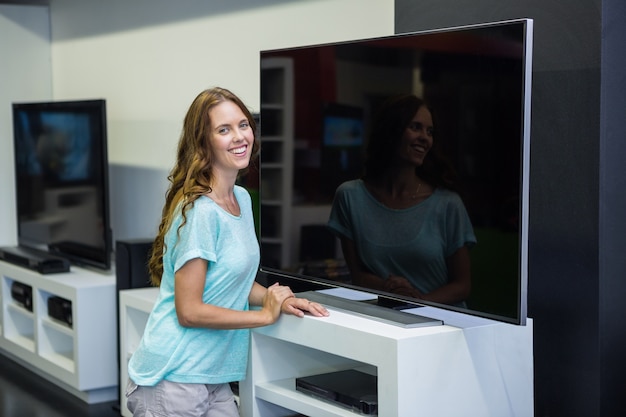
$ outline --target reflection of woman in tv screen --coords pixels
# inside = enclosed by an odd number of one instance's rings
[[[328,225],[340,238],[345,258],[354,284],[374,289],[438,303],[463,306],[471,290],[469,249],[476,241],[469,217],[459,195],[452,188],[452,176],[445,159],[438,154],[433,139],[433,120],[431,111],[421,99],[413,95],[404,95],[389,99],[381,107],[375,117],[371,128],[367,151],[364,177],[341,184],[336,192]]]

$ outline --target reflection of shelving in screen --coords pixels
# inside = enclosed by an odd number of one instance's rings
[[[260,217],[261,215],[261,227],[263,231],[264,236],[270,238],[276,238],[280,237],[282,233],[281,226],[281,214],[279,206],[274,206],[268,205],[262,207]]]
[[[101,247],[103,243],[101,239],[102,217],[99,210],[97,190],[95,186],[75,186],[71,187],[46,189],[43,193],[44,197],[43,207],[36,217],[30,218],[22,218],[19,225],[22,240],[29,242],[52,245],[60,242],[69,241],[79,242],[96,247]]]

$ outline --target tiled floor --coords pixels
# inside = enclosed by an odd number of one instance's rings
[[[0,354],[0,417],[120,417],[118,401],[89,405],[55,385],[26,369]]]

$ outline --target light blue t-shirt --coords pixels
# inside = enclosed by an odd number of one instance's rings
[[[241,216],[234,216],[221,208],[211,199],[205,196],[198,198],[191,209],[186,212],[187,222],[180,231],[180,239],[176,234],[182,219],[179,213],[165,237],[167,249],[163,259],[164,269],[158,297],[149,318],[139,346],[130,359],[128,366],[129,377],[138,385],[152,386],[164,379],[172,382],[187,383],[215,384],[241,380],[245,377],[247,364],[249,343],[249,329],[227,330],[182,327],[177,320],[174,299],[174,273],[188,261],[195,258],[201,258],[209,261],[203,298],[205,303],[237,310],[249,310],[248,298],[257,273],[260,257],[259,246],[256,238],[250,196],[244,188],[235,186],[235,194],[241,210]]]
[[[445,189],[437,188],[430,197],[414,206],[404,209],[389,209],[371,195],[362,180],[352,180],[340,185],[336,192],[328,224],[329,228],[338,235],[347,237],[355,243],[360,259],[369,271],[384,279],[391,275],[402,276],[409,280],[413,286],[423,293],[428,293],[448,282],[446,259],[464,245],[472,246],[476,240],[468,214],[459,196],[455,193]]]

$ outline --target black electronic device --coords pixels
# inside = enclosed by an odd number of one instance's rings
[[[56,296],[49,297],[47,302],[48,312],[48,316],[52,318],[67,324],[71,327],[73,326],[72,305],[71,301],[61,297]]]
[[[120,240],[116,241],[115,252],[115,258],[117,291],[127,289],[147,287],[151,286],[150,278],[148,268],[148,261],[154,239],[130,239],[128,240]]]
[[[61,273],[70,271],[70,264],[68,260],[62,257],[53,255],[47,252],[32,248],[16,246],[18,247],[0,247],[0,259],[10,263],[34,270],[42,274]]]
[[[109,210],[106,105],[105,99],[91,100],[13,103],[14,160],[18,241],[18,245],[44,250],[67,259],[76,264],[109,269],[111,264],[112,240]]]
[[[320,304],[332,307],[358,315],[370,318],[377,321],[405,328],[412,328],[430,326],[442,325],[443,321],[438,319],[434,319],[387,307],[354,300],[345,299],[334,295],[316,291],[307,291],[305,292],[296,293],[297,297],[320,303]]]
[[[33,310],[32,291],[32,287],[29,285],[15,281],[11,285],[11,297],[18,303],[31,312]]]
[[[357,370],[352,369],[296,378],[296,390],[327,402],[346,408],[363,415],[378,415],[377,377]]]
[[[116,298],[118,317],[117,323],[119,333],[119,291],[123,290],[147,287],[151,286],[148,264],[152,246],[154,239],[143,238],[145,239],[139,239],[117,240],[115,246],[115,262],[116,284]],[[119,352],[119,345],[120,341],[118,337],[118,363],[120,363]],[[127,381],[122,381],[120,376],[119,385],[123,384]]]

